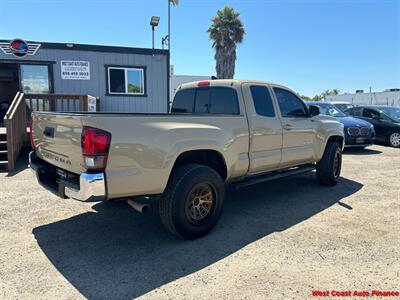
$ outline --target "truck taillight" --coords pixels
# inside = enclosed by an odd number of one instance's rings
[[[33,130],[32,132],[33,123],[32,119],[30,120],[29,131],[30,142],[31,144],[32,150],[35,150],[36,147],[34,143],[33,136]]]
[[[111,135],[109,132],[95,128],[89,127],[83,127],[82,135],[81,140],[81,145],[83,157],[84,165],[87,170],[94,171],[102,171],[106,168],[108,156],[109,149],[111,141]]]

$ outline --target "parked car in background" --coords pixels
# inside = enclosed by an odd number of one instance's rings
[[[215,226],[221,214],[224,200],[224,183],[229,182],[237,188],[265,181],[316,170],[317,182],[326,185],[335,185],[340,175],[344,135],[343,126],[334,118],[320,114],[319,107],[306,105],[294,92],[284,86],[254,81],[222,80],[214,80],[183,84],[176,93],[170,114],[85,113],[33,112],[30,132],[33,150],[30,154],[30,166],[41,184],[61,197],[68,197],[83,201],[95,199],[128,200],[128,204],[142,212],[148,207],[132,198],[139,196],[160,195],[159,212],[162,222],[169,231],[184,238],[196,238],[206,234]]]
[[[307,105],[316,105],[320,107],[320,113],[326,115],[331,116],[336,118],[344,125],[345,143],[345,147],[364,148],[373,144],[374,143],[375,135],[374,126],[369,122],[348,116],[339,109],[333,103],[325,102],[307,102]]]
[[[332,104],[338,108],[343,112],[348,109],[353,108],[351,107],[355,107],[354,105],[348,102],[331,102]]]
[[[400,107],[378,106],[361,106],[359,107],[354,107],[345,111],[345,113],[349,115],[369,122],[373,124],[376,132],[376,140],[379,141],[388,143],[392,147],[400,148]]]

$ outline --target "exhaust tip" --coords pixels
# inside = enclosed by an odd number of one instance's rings
[[[144,214],[148,212],[150,208],[150,205],[137,202],[131,199],[128,199],[127,201],[128,205],[132,207],[134,209],[140,213]]]

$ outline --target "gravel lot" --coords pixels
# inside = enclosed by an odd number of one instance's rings
[[[127,299],[139,297],[146,299],[300,299],[311,298],[311,290],[399,290],[400,254],[400,150],[381,146],[374,146],[366,150],[345,152],[341,182],[335,187],[329,188],[317,186],[313,173],[258,185],[236,192],[228,191],[224,214],[216,229],[210,235],[198,240],[185,242],[167,234],[157,216],[156,208],[143,217],[125,204],[97,203],[82,203],[71,200],[62,200],[41,188],[23,162],[19,162],[19,169],[13,174],[0,174],[0,299],[13,299],[43,298],[52,299]]]

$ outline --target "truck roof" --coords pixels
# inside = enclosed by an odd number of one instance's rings
[[[279,84],[264,81],[256,80],[250,80],[228,79],[216,79],[214,80],[210,80],[196,81],[182,84],[178,89],[194,88],[198,87],[200,82],[209,82],[209,86],[238,86],[243,84],[244,83],[265,84],[270,85],[275,87],[279,87],[290,90],[292,90],[287,87]]]

